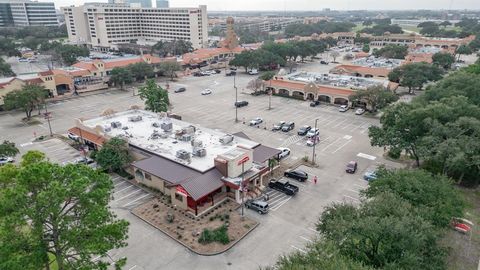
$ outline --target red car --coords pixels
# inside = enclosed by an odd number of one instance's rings
[[[346,168],[346,172],[349,173],[351,173],[352,174],[356,172],[357,168],[357,162],[355,161],[351,161],[347,164]]]

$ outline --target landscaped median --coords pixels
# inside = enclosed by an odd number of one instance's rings
[[[153,199],[138,207],[132,210],[132,213],[154,227],[160,230],[192,251],[200,255],[216,255],[225,252],[242,239],[258,225],[258,222],[247,217],[242,217],[237,210],[239,205],[231,199],[226,199],[225,201],[214,207],[205,214],[199,217],[194,217],[189,213],[175,207],[168,200],[168,198],[163,197]]]

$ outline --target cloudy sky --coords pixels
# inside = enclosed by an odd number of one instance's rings
[[[170,0],[171,7],[186,7],[197,6],[201,4],[206,4],[208,9],[217,11],[236,10],[320,10],[325,8],[346,10],[347,9],[416,9],[480,9],[480,0],[382,0],[291,0]],[[73,5],[79,5],[85,2],[108,2],[104,0],[53,0],[58,8],[62,6]],[[50,0],[39,0],[42,1],[52,1]]]

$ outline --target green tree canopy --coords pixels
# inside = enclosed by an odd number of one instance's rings
[[[109,265],[101,260],[92,261],[93,256],[106,257],[109,250],[126,246],[128,222],[119,219],[109,210],[108,203],[112,195],[113,184],[108,175],[84,165],[77,165],[71,164],[63,166],[42,160],[38,160],[28,165],[0,167],[0,176],[7,172],[13,178],[12,183],[0,190],[0,269],[24,270],[51,269],[50,264],[55,263],[59,270],[74,269],[105,269]],[[52,263],[49,257],[54,258]]]
[[[77,58],[80,57],[88,57],[90,54],[88,48],[79,46],[65,44],[65,45],[58,46],[55,50],[57,54],[61,57],[62,61],[67,65],[71,65],[77,62]]]
[[[1,56],[0,58],[0,76],[10,77],[11,76],[15,76],[15,74],[12,70],[10,64],[8,64]]]
[[[181,39],[176,39],[178,40],[168,41],[160,41],[156,43],[156,44],[152,46],[152,52],[157,54],[162,57],[181,55],[190,52],[194,50],[190,41],[186,41]]]
[[[450,69],[452,64],[456,61],[455,60],[454,56],[449,53],[437,52],[439,53],[436,53],[432,56],[433,64],[441,67],[445,69]]]
[[[125,166],[129,164],[132,160],[131,156],[128,149],[128,143],[123,139],[119,137],[114,137],[107,141],[102,147],[95,155],[95,159],[98,164],[103,169],[110,172],[117,172],[122,171]]]
[[[27,119],[30,119],[32,112],[38,105],[43,103],[45,99],[48,95],[48,90],[42,86],[31,84],[25,84],[21,90],[16,90],[8,93],[4,98],[4,105],[7,110],[16,109],[22,109],[26,114]]]
[[[2,144],[0,144],[0,157],[7,156],[11,157],[14,156],[19,153],[19,151],[17,147],[16,149],[15,143],[5,140],[4,140]]]
[[[119,87],[123,90],[125,85],[133,82],[132,74],[128,68],[120,67],[114,67],[110,72],[110,77],[109,81],[114,84],[115,84],[116,87],[121,86]]]
[[[395,94],[388,90],[385,90],[383,86],[374,86],[376,87],[371,87],[365,90],[358,90],[353,94],[349,96],[349,100],[353,102],[365,102],[372,112],[374,112],[378,110],[399,99]]]
[[[131,64],[127,66],[127,68],[132,77],[134,78],[138,81],[144,80],[146,77],[149,78],[154,76],[154,73],[153,66],[147,63],[143,62],[138,62],[140,63]]]
[[[182,67],[176,62],[167,61],[165,62],[160,62],[162,63],[158,64],[158,68],[161,73],[173,80],[173,78],[177,76],[177,72],[182,70]]]
[[[155,112],[165,112],[168,110],[170,103],[168,95],[168,92],[155,82],[155,81],[151,79],[146,81],[145,85],[144,85],[139,88],[139,95],[141,99],[145,101],[145,109]]]
[[[408,87],[410,93],[412,93],[414,89],[422,89],[425,83],[430,82],[437,81],[442,78],[443,70],[438,67],[437,66],[421,62],[423,63],[411,63],[403,65],[392,70],[388,75],[389,80],[395,82],[399,82],[403,86]]]
[[[374,51],[373,54],[377,57],[381,57],[399,59],[405,59],[405,57],[408,53],[408,48],[407,46],[399,45],[395,45],[389,44],[382,48]]]

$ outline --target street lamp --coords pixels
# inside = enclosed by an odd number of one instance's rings
[[[313,138],[313,142],[312,159],[312,165],[315,165],[315,152],[317,140],[317,136],[316,134],[317,130],[317,126],[318,118],[316,119],[315,120],[314,128],[315,132]]]
[[[50,117],[50,113],[48,111],[47,107],[47,103],[44,99],[45,115],[45,117],[47,120],[49,128],[50,137],[54,136],[53,135],[52,129],[51,126]]]
[[[237,104],[238,100],[238,92],[236,84],[236,74],[234,74],[233,77],[234,81],[235,97],[235,121],[237,124],[238,120],[238,108]]]

